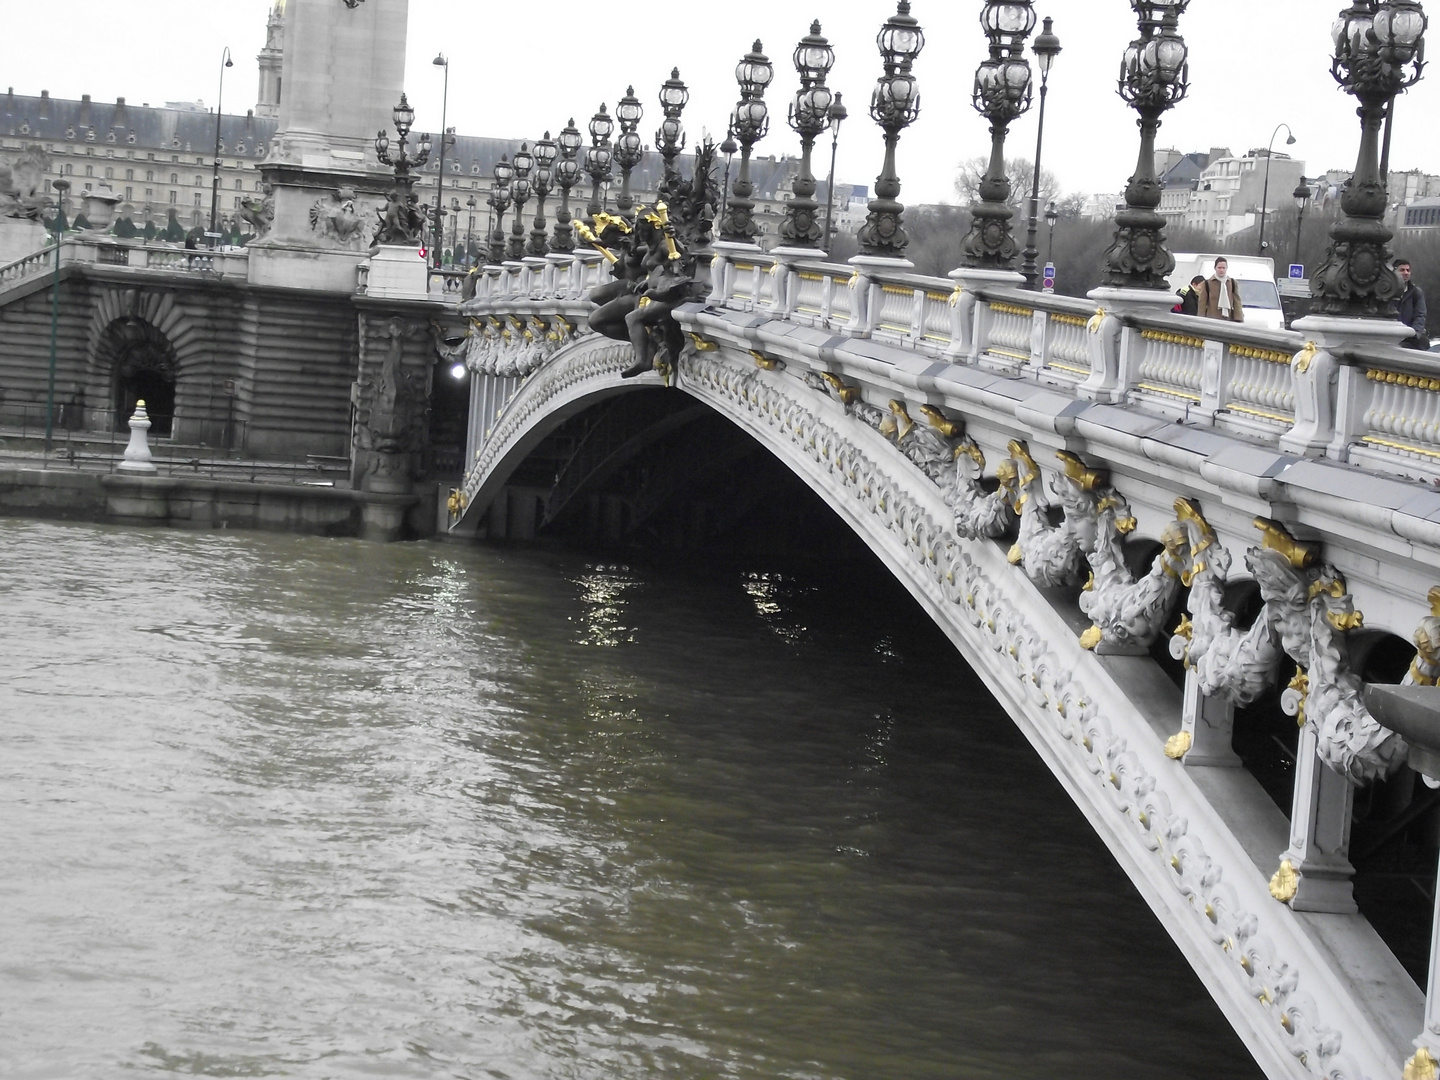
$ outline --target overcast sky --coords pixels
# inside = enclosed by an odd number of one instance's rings
[[[879,130],[865,113],[880,63],[873,38],[893,5],[869,0],[767,0],[754,4],[635,4],[633,21],[611,17],[620,7],[585,0],[497,3],[486,0],[410,0],[407,90],[422,129],[439,130],[442,72],[430,62],[441,49],[452,59],[448,122],[466,134],[533,140],[574,115],[581,126],[603,98],[612,105],[631,81],[647,107],[641,133],[653,140],[659,86],[676,64],[693,92],[684,120],[693,137],[704,127],[720,138],[736,93],[733,67],[758,33],[777,68],[771,93],[772,129],[756,153],[797,153],[799,140],[784,124],[784,103],[799,85],[789,55],[816,16],[838,52],[830,85],[843,92],[852,117],[841,130],[839,181],[871,184],[883,156]],[[221,50],[228,45],[236,58],[225,85],[225,111],[243,113],[256,99],[258,53],[271,0],[70,0],[46,5],[6,0],[5,82],[19,93],[147,102],[201,98],[214,105]],[[1289,150],[1313,173],[1353,167],[1359,132],[1353,104],[1329,76],[1329,30],[1341,0],[1196,0],[1180,26],[1190,46],[1192,96],[1167,116],[1160,143],[1186,150],[1264,147],[1280,122],[1291,124],[1298,142]],[[1039,16],[1052,15],[1065,50],[1053,68],[1044,160],[1068,192],[1118,192],[1133,168],[1138,140],[1133,117],[1114,92],[1120,56],[1136,28],[1125,0],[1036,0]],[[979,0],[914,0],[913,10],[928,38],[916,65],[922,93],[922,116],[900,141],[899,165],[906,203],[952,200],[956,165],[989,149],[985,124],[969,104],[974,67],[984,56]],[[1423,117],[1440,112],[1440,81],[1431,77],[1401,100],[1392,155],[1394,167],[1440,171],[1440,153]],[[1036,111],[1012,126],[1012,156],[1033,156]],[[652,21],[661,12],[673,22],[662,31]]]

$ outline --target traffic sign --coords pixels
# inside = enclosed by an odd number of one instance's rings
[[[1043,290],[1046,292],[1054,292],[1056,280],[1056,269],[1054,263],[1047,263],[1044,268],[1043,277]]]
[[[1303,264],[1289,264],[1289,279],[1300,280],[1305,278],[1304,268]]]

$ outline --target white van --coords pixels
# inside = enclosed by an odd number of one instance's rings
[[[1168,279],[1172,292],[1177,292],[1187,286],[1194,276],[1213,277],[1215,260],[1223,258],[1228,262],[1227,275],[1237,281],[1244,313],[1244,325],[1255,328],[1279,330],[1284,329],[1284,318],[1277,286],[1273,259],[1222,253],[1214,254],[1175,253],[1176,267]]]

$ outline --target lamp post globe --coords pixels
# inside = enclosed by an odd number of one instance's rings
[[[656,143],[664,162],[664,172],[666,187],[672,187],[680,179],[676,167],[676,159],[685,146],[685,135],[681,120],[682,113],[689,100],[689,89],[681,79],[678,68],[672,68],[671,76],[662,85],[659,96],[664,118],[656,135]]]
[[[923,48],[925,38],[919,24],[910,14],[909,0],[899,0],[896,13],[884,23],[876,38],[882,61],[883,72],[872,94],[870,114],[884,132],[885,158],[875,185],[876,198],[869,202],[867,218],[858,235],[861,250],[870,257],[902,258],[909,240],[903,228],[903,205],[898,200],[901,186],[896,167],[896,148],[902,131],[918,117],[920,104],[917,84],[911,72],[914,60]]]
[[[761,41],[756,39],[751,49],[736,66],[736,79],[740,89],[740,98],[732,115],[731,135],[739,140],[741,157],[739,173],[732,187],[721,223],[721,239],[732,243],[753,244],[761,229],[754,219],[753,184],[750,179],[750,158],[753,147],[769,130],[768,108],[763,99],[764,91],[773,78],[773,66],[764,53]]]
[[[800,40],[792,56],[800,79],[800,87],[789,107],[788,122],[800,137],[802,150],[800,165],[780,229],[780,234],[785,246],[816,250],[825,236],[817,219],[818,204],[815,199],[816,184],[812,169],[812,154],[815,141],[831,125],[830,110],[834,102],[834,94],[826,85],[826,76],[833,66],[835,54],[828,41],[821,33],[821,25],[817,19],[812,23],[809,34]]]
[[[841,125],[848,116],[848,111],[843,102],[843,95],[837,91],[828,111],[829,129],[832,135],[832,153],[827,183],[826,221],[824,236],[824,244],[828,247],[835,235],[833,216],[836,161],[838,150],[838,138]]]
[[[515,173],[506,155],[502,155],[493,170],[494,181],[492,185],[489,203],[494,212],[494,225],[489,242],[489,259],[492,264],[499,264],[504,261],[506,252],[506,238],[504,228],[504,215],[510,204],[509,184]]]
[[[643,159],[643,143],[638,131],[638,125],[643,116],[643,106],[635,96],[633,85],[628,87],[626,93],[616,104],[615,116],[621,128],[621,134],[616,141],[615,158],[621,169],[621,190],[617,200],[617,206],[623,217],[633,221],[635,203],[631,191],[631,172]]]
[[[602,102],[597,113],[592,116],[588,126],[591,144],[586,153],[585,170],[592,180],[592,195],[587,214],[589,224],[593,229],[595,216],[603,211],[602,189],[610,178],[613,151],[609,140],[614,128],[613,120],[608,113],[606,104]]]
[[[559,155],[554,166],[554,181],[561,189],[561,202],[556,214],[556,220],[551,248],[556,253],[567,254],[574,251],[574,236],[570,204],[570,192],[580,179],[582,172],[577,156],[584,140],[571,117],[566,127],[561,130],[556,140]]]

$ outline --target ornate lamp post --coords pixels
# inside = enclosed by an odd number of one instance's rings
[[[912,74],[913,62],[924,46],[924,35],[918,23],[910,14],[909,0],[899,0],[897,11],[882,27],[877,37],[877,43],[882,57],[884,72],[872,94],[871,116],[883,130],[886,150],[881,174],[877,178],[875,188],[877,198],[870,201],[867,219],[857,235],[864,254],[874,257],[902,258],[908,240],[902,225],[904,207],[898,200],[901,186],[895,166],[896,148],[901,132],[918,117],[920,103],[917,83]]]
[[[614,156],[621,169],[622,180],[620,193],[617,199],[617,206],[623,216],[633,221],[635,204],[631,191],[631,172],[643,159],[643,145],[637,129],[640,121],[643,117],[643,106],[635,96],[633,85],[628,87],[625,95],[617,102],[615,115],[622,131],[616,142]]]
[[[685,134],[680,118],[689,99],[689,91],[684,82],[680,80],[678,68],[674,68],[669,79],[662,84],[659,99],[664,116],[656,135],[656,144],[663,158],[665,187],[670,188],[681,179],[676,166],[676,160],[685,147]]]
[[[467,200],[466,204],[468,209],[467,238],[465,253],[465,263],[467,267],[471,265],[473,258],[473,234],[477,201],[472,194]]]
[[[739,173],[733,185],[721,223],[721,239],[732,243],[751,244],[761,231],[753,216],[754,203],[751,198],[754,188],[750,178],[750,158],[753,147],[768,131],[768,109],[762,96],[773,77],[773,67],[764,53],[761,41],[756,39],[751,50],[737,65],[736,76],[740,89],[740,98],[732,119],[733,135],[739,139],[741,156]]]
[[[450,246],[451,262],[453,266],[457,261],[458,237],[458,229],[461,206],[458,197],[452,197],[450,209],[451,223],[451,241]]]
[[[574,238],[570,206],[570,190],[580,181],[581,169],[577,156],[582,144],[582,137],[572,118],[559,134],[557,141],[560,156],[554,168],[554,179],[561,191],[561,203],[557,212],[552,249],[558,253],[567,254],[574,251]]]
[[[1337,81],[1359,101],[1362,136],[1355,173],[1345,185],[1341,199],[1342,217],[1331,229],[1331,243],[1324,263],[1312,279],[1315,313],[1336,316],[1387,318],[1393,316],[1395,303],[1403,290],[1399,276],[1392,268],[1388,243],[1393,235],[1383,222],[1387,199],[1386,184],[1379,166],[1381,132],[1398,93],[1419,81],[1423,67],[1424,33],[1428,22],[1417,0],[1357,0],[1337,18],[1333,33],[1335,49],[1332,72]]]
[[[552,167],[558,152],[557,144],[550,138],[550,132],[546,131],[543,139],[538,142],[533,150],[536,165],[532,183],[533,191],[537,201],[536,211],[527,251],[532,256],[545,256],[549,249],[547,241],[547,219],[545,213],[545,200],[552,187]]]
[[[843,95],[838,91],[828,111],[829,129],[832,135],[832,153],[827,183],[827,203],[826,208],[825,243],[828,247],[835,235],[833,224],[834,190],[835,182],[836,158],[838,150],[838,137],[841,124],[848,118],[848,110],[843,104]]]
[[[394,168],[397,198],[402,206],[406,204],[415,182],[412,171],[421,167],[429,160],[431,146],[429,134],[421,134],[418,152],[411,156],[407,151],[407,140],[413,125],[415,113],[408,103],[406,95],[402,93],[401,100],[392,111],[392,121],[399,137],[395,153],[391,154],[389,138],[383,130],[378,133],[374,144],[378,162]]]
[[[1297,229],[1292,263],[1299,264],[1300,260],[1303,225],[1305,213],[1312,196],[1311,190],[1306,180],[1302,175],[1292,196],[1298,210],[1297,221]]]
[[[503,155],[494,167],[494,177],[489,202],[494,211],[494,227],[490,237],[489,250],[489,259],[492,264],[500,264],[506,258],[506,239],[503,221],[505,212],[510,207],[510,183],[514,175],[514,170],[506,155]]]
[[[1041,77],[1036,149],[1028,218],[1026,245],[1024,250],[1021,272],[1026,277],[1026,287],[1033,291],[1039,287],[1040,277],[1036,261],[1038,255],[1037,236],[1040,200],[1039,195],[1046,101],[1048,92],[1048,76],[1054,61],[1062,50],[1058,37],[1053,32],[1053,19],[1048,17],[1043,20],[1042,32],[1035,40],[1032,46]]]
[[[607,107],[603,102],[598,111],[591,119],[588,128],[592,143],[587,151],[585,169],[593,184],[591,201],[587,210],[588,223],[593,229],[595,216],[603,211],[602,187],[610,178],[613,153],[610,143],[610,136],[613,130],[613,121],[607,112]]]
[[[974,108],[989,120],[993,150],[986,173],[979,186],[980,205],[972,207],[972,228],[961,243],[962,263],[968,267],[1010,271],[1017,248],[1010,222],[1014,213],[1008,202],[1012,187],[1006,172],[1004,153],[1008,124],[1029,110],[1032,100],[1031,69],[1023,54],[1025,42],[1037,21],[1030,0],[988,0],[980,21],[989,41],[989,55],[976,70],[972,101]]]
[[[1282,122],[1275,128],[1267,148],[1265,175],[1263,186],[1258,242],[1258,254],[1263,257],[1267,247],[1264,237],[1268,214],[1268,189],[1271,163],[1273,158],[1273,143],[1280,129],[1284,128],[1287,132],[1286,146],[1293,145],[1296,140],[1288,124]]]
[[[515,212],[513,220],[508,253],[511,260],[521,259],[525,253],[526,237],[523,218],[525,205],[531,193],[530,175],[535,159],[529,150],[528,143],[523,143],[513,160],[514,175],[510,186],[512,198],[515,204]]]
[[[1157,212],[1163,193],[1155,172],[1155,141],[1163,114],[1186,97],[1188,90],[1188,49],[1178,31],[1178,19],[1190,0],[1130,0],[1139,20],[1140,36],[1128,46],[1120,67],[1119,94],[1139,115],[1141,142],[1136,170],[1126,189],[1126,208],[1117,215],[1115,238],[1104,257],[1104,283],[1109,287],[1168,290],[1167,277],[1174,268],[1174,259],[1164,242],[1164,218]]]
[[[1047,264],[1053,264],[1053,247],[1054,231],[1060,216],[1056,203],[1052,202],[1047,205],[1045,216],[1048,227],[1047,253],[1046,260]]]
[[[215,140],[213,162],[212,195],[210,212],[209,233],[215,233],[217,225],[217,214],[221,159],[221,122],[223,118],[223,85],[225,70],[234,66],[229,48],[225,47],[223,51],[219,82],[219,92],[217,96]],[[214,246],[214,237],[208,237],[208,246]]]
[[[827,74],[833,66],[835,55],[817,20],[812,23],[809,34],[797,44],[793,58],[801,84],[789,109],[788,122],[801,138],[802,153],[800,167],[793,186],[793,197],[787,205],[779,233],[786,245],[809,249],[818,248],[824,235],[817,220],[818,204],[814,198],[816,183],[812,172],[811,159],[815,141],[830,125],[830,110],[835,97],[825,83]]]

